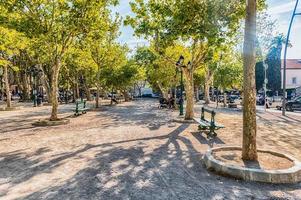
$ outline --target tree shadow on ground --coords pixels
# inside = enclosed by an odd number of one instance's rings
[[[273,191],[284,191],[283,199],[299,199],[293,191],[301,189],[301,184],[289,185],[275,185],[247,182],[218,176],[206,170],[202,162],[202,154],[198,151],[187,137],[182,133],[188,128],[189,124],[182,124],[167,135],[158,136],[99,144],[86,144],[71,151],[64,150],[58,154],[47,156],[48,160],[43,159],[43,155],[52,149],[42,148],[29,154],[24,150],[4,154],[0,154],[0,178],[8,180],[12,188],[25,184],[42,173],[47,177],[59,176],[57,171],[59,167],[63,166],[75,159],[85,158],[86,154],[90,154],[85,167],[79,169],[76,174],[62,182],[46,185],[37,191],[20,197],[19,199],[135,199],[203,199],[273,199]],[[109,122],[104,126],[111,127],[118,127],[131,124],[148,127],[157,116],[150,112],[152,108],[144,108],[144,112],[137,109],[132,117],[130,111],[132,107],[119,110],[116,106],[110,115],[111,109],[104,113],[106,117],[114,117],[119,124]],[[209,141],[197,135],[192,135],[202,144],[210,145]],[[162,124],[170,122],[163,112],[158,114]],[[145,113],[149,114],[152,119],[147,119],[148,117]],[[218,140],[214,143],[224,143]],[[5,199],[5,192],[1,194]],[[67,174],[69,169],[65,169]]]
[[[154,101],[150,101],[143,102],[138,102],[138,105],[125,105],[107,108],[102,112],[98,115],[107,118],[111,118],[112,120],[102,123],[103,128],[119,127],[123,125],[143,126],[149,128],[149,130],[158,130],[162,126],[168,124],[172,121],[172,118],[169,116],[170,110],[164,110],[158,109],[154,104],[153,106]]]
[[[20,152],[13,152],[8,155],[0,155],[6,157],[6,161],[2,163],[1,168],[6,162],[15,163],[24,163],[23,170],[19,169],[15,170],[10,169],[10,165],[1,173],[1,177],[8,178],[12,182],[12,187],[25,181],[40,173],[47,171],[51,177],[51,172],[57,167],[70,159],[91,151],[95,153],[94,158],[89,162],[87,166],[79,171],[71,178],[65,181],[60,185],[48,186],[25,197],[19,199],[135,199],[226,199],[246,199],[265,198],[273,198],[271,192],[279,190],[286,191],[293,191],[301,187],[298,185],[292,185],[288,186],[261,184],[234,180],[212,174],[204,168],[201,160],[202,154],[197,151],[189,140],[181,134],[189,125],[183,124],[167,135],[147,138],[94,145],[88,144],[79,150],[58,155],[53,159],[45,163],[37,159],[32,155],[20,156]],[[41,149],[38,153],[44,153],[48,149]]]
[[[258,115],[258,120],[260,127],[258,131],[259,135],[257,139],[260,142],[262,142],[270,145],[270,147],[277,148],[282,147],[281,151],[285,151],[291,153],[289,154],[296,155],[297,153],[297,158],[300,159],[300,153],[298,156],[298,153],[300,149],[301,140],[300,136],[301,132],[301,124],[299,123],[286,118],[283,119],[282,116],[275,115],[271,115],[275,117],[271,120],[260,115]],[[261,131],[265,133],[264,135],[259,134]]]
[[[224,141],[223,141],[218,137],[208,137],[210,138],[205,137],[202,135],[203,133],[199,131],[195,132],[191,132],[191,133],[201,144],[205,144],[212,148],[215,144],[219,145],[221,144],[225,144]]]
[[[40,119],[44,119],[51,116],[47,109],[41,109],[43,110],[35,111],[31,111],[21,115],[16,112],[15,115],[4,118],[0,118],[0,124],[1,124],[0,128],[0,133],[5,133],[18,131],[23,130],[31,129],[35,129],[37,127],[31,126],[33,125],[31,124]],[[69,108],[60,109],[59,112],[60,115],[65,116],[62,118],[68,118],[73,117],[71,108],[67,107]]]

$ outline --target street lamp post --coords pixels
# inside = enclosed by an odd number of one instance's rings
[[[184,105],[183,92],[184,88],[183,81],[183,69],[180,70],[181,77],[180,96],[180,103],[179,101],[180,105],[180,116],[183,116],[184,114],[184,107],[183,103]]]
[[[181,55],[177,63],[176,64],[176,65],[180,72],[181,76],[181,81],[180,85],[181,83],[180,90],[180,99],[179,101],[180,107],[179,111],[180,109],[180,114],[178,115],[183,116],[184,114],[184,105],[183,92],[184,88],[183,79],[183,68],[187,66],[183,65],[184,61],[184,57]]]
[[[263,84],[264,88],[264,108],[265,112],[267,108],[267,105],[266,107],[267,101],[266,102],[267,98],[267,83],[268,85],[267,72],[268,66],[265,61],[263,62],[264,68],[264,86]]]

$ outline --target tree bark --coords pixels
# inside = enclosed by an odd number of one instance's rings
[[[177,111],[178,108],[177,103],[177,99],[176,101],[177,97],[177,89],[175,85],[174,90],[174,107]]]
[[[76,99],[79,99],[80,97],[80,92],[79,85],[76,81],[75,86],[75,95]]]
[[[165,89],[162,85],[163,84],[157,83],[159,89],[163,98],[168,99],[168,90]]]
[[[256,34],[256,0],[247,0],[247,11],[245,25],[244,46],[243,53],[244,75],[243,87],[244,91],[243,121],[243,134],[242,157],[243,160],[256,160],[258,159],[256,143],[257,126],[256,123],[256,95],[255,76],[256,52],[255,48]]]
[[[61,59],[57,58],[55,64],[53,68],[53,72],[51,82],[51,92],[52,106],[52,110],[50,120],[53,121],[58,120],[58,82],[60,66],[61,65],[60,60]]]
[[[129,102],[130,101],[130,97],[127,90],[123,90],[122,93],[125,99],[125,102]]]
[[[29,85],[28,78],[25,72],[21,72],[20,77],[21,75],[21,85],[22,95],[22,99],[23,101],[30,100],[30,89]]]
[[[12,104],[11,106],[11,95],[9,82],[8,73],[8,67],[6,66],[4,66],[4,75],[3,73],[4,77],[5,86],[6,94],[6,100],[7,108],[11,108]]]
[[[52,103],[52,84],[51,86],[52,82],[51,83],[53,74],[48,74],[44,76],[42,80],[43,82],[43,84],[46,90],[47,97],[47,101],[48,103]]]
[[[91,101],[92,100],[90,90],[87,84],[84,84],[84,88],[87,100],[87,101]]]
[[[205,81],[204,88],[204,98],[205,104],[209,104],[210,102],[210,90],[209,92],[210,88],[210,85],[208,81]]]
[[[199,86],[195,86],[195,94],[196,102],[199,102],[200,98],[199,100]]]
[[[226,92],[222,93],[224,94],[224,97],[223,102],[225,108],[227,105],[227,97]]]
[[[96,102],[96,108],[99,108],[99,102],[100,92],[100,88],[98,84],[97,84],[96,88],[97,86],[96,96],[95,102],[96,100],[95,104]]]
[[[193,75],[193,71],[185,68],[184,70],[184,74],[186,79],[185,83],[186,101],[186,105],[185,120],[189,120],[193,119],[194,115],[194,88]]]

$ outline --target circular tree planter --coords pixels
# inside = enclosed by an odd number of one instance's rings
[[[173,119],[173,122],[180,123],[186,123],[191,124],[196,122],[193,120],[187,120],[183,117],[185,116],[178,116],[177,118]]]
[[[234,154],[241,153],[241,147],[216,147],[218,148],[213,148],[207,151],[203,158],[205,164],[207,168],[213,170],[219,174],[245,180],[252,181],[271,183],[296,183],[301,182],[301,163],[297,160],[291,156],[271,151],[265,150],[258,150],[259,162],[247,162],[243,163],[236,159],[234,159],[239,157]],[[270,159],[266,159],[265,155],[271,158]],[[275,161],[275,165],[271,164]]]
[[[68,119],[61,119],[54,121],[48,120],[50,119],[46,119],[44,120],[40,120],[36,122],[35,122],[31,125],[39,127],[56,126],[63,125],[70,123],[70,120]]]
[[[20,107],[2,107],[1,106],[0,111],[13,111],[20,110]]]

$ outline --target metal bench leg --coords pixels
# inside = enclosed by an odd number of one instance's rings
[[[211,137],[213,137],[211,138],[217,137],[217,133],[216,133],[214,128],[210,128],[210,131],[207,136],[208,138]]]
[[[213,137],[217,137],[217,133],[215,131],[211,132],[213,133]]]

